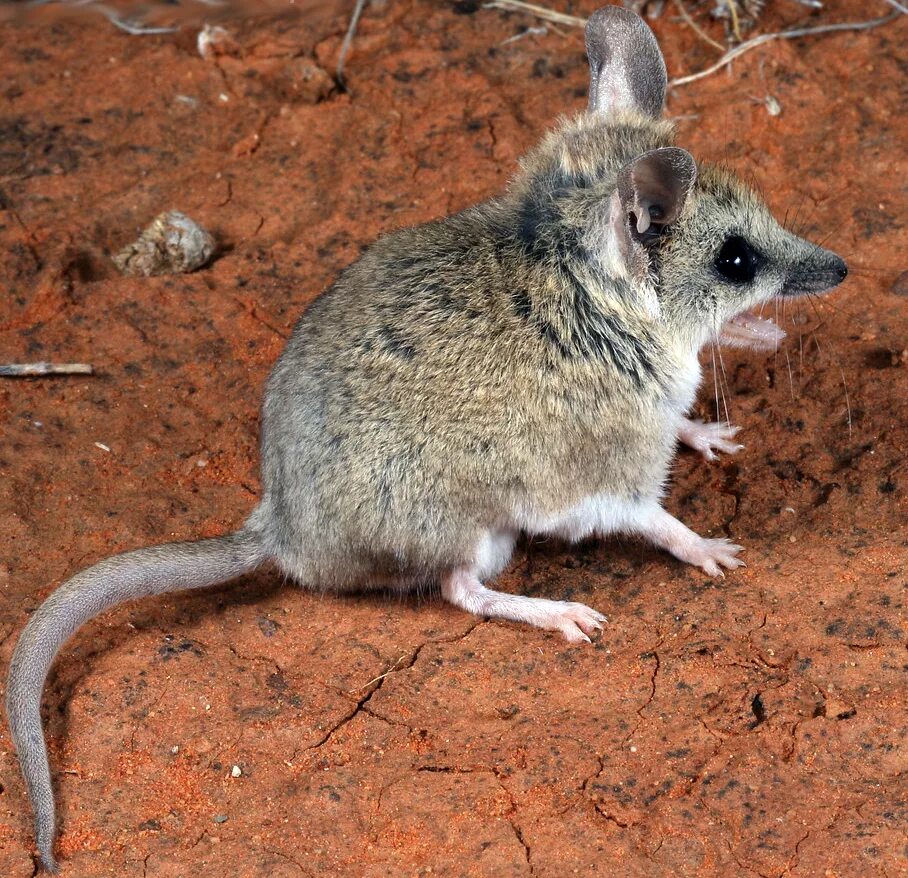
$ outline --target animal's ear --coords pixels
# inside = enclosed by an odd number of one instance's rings
[[[590,66],[589,113],[608,113],[618,110],[634,110],[657,119],[662,114],[667,84],[667,75],[664,60],[654,34],[639,16],[619,6],[609,6],[598,10],[589,18],[585,32],[586,49]]]
[[[638,236],[643,236],[654,226],[658,229],[675,221],[682,211],[696,180],[697,170],[693,157],[685,150],[675,147],[667,147],[654,150],[643,154],[621,170],[617,182],[617,194],[624,212]]]
[[[654,150],[641,155],[620,172],[615,193],[610,200],[607,237],[611,244],[610,250],[633,277],[639,280],[645,277],[650,269],[649,249],[658,241],[664,228],[676,220],[681,213],[696,180],[697,168],[692,156],[683,149],[671,147]],[[653,302],[652,307],[655,314],[658,310],[658,304]]]

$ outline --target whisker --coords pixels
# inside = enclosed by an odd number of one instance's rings
[[[815,294],[807,294],[807,297],[811,299],[816,303],[814,308],[821,307],[825,307],[836,313],[841,313],[855,320],[859,319],[857,314],[839,306],[837,306],[827,300],[821,299]]]
[[[849,274],[859,273],[878,274],[898,274],[900,270],[896,268],[876,267],[863,265],[850,262],[850,254],[840,254],[848,263]]]
[[[815,332],[826,325],[828,318],[821,315],[819,310],[818,305],[827,304],[819,300],[815,294],[807,294],[806,299],[811,305],[818,321],[817,325],[813,328]]]
[[[850,439],[852,435],[852,412],[845,374],[840,359],[837,354],[833,352],[835,363],[841,377],[846,406],[848,433]],[[818,351],[822,356],[823,350],[820,345],[816,332],[819,326],[810,332]],[[807,297],[816,312],[816,307],[811,296]],[[817,312],[818,319],[820,314]]]
[[[720,415],[719,398],[718,381],[717,377],[715,353],[718,343],[718,339],[716,339],[716,343],[711,346],[712,369],[714,380],[714,391],[715,401],[716,419],[718,422]]]
[[[786,361],[790,387],[790,395],[793,402],[795,398],[793,383],[793,376],[791,364],[790,359],[787,348],[784,350]]]
[[[843,369],[840,364],[838,367],[842,381],[846,405],[848,430],[849,438],[852,436],[852,415],[845,374]]]
[[[781,325],[779,321],[779,299],[777,297],[773,299],[774,310],[775,316],[774,321],[777,325]],[[778,353],[780,345],[781,344],[777,343],[773,353],[773,377],[777,371],[777,367]]]
[[[727,374],[724,365],[724,361],[722,355],[721,346],[716,350],[718,350],[719,361],[722,374],[722,384],[725,384],[722,388],[722,399],[725,416],[725,422],[729,424],[731,423],[726,397],[726,390],[730,396],[730,389],[728,383]]]
[[[838,357],[836,357],[836,366],[840,374],[842,382],[846,407],[848,431],[849,439],[852,435],[852,412],[845,374]],[[818,352],[823,353],[815,333],[812,333]]]

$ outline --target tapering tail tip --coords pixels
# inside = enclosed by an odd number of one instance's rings
[[[42,867],[44,871],[50,874],[59,874],[59,866],[53,855],[52,849],[53,841],[47,847],[39,846],[39,853]]]
[[[35,815],[35,822],[36,844],[38,849],[41,866],[46,873],[55,874],[59,873],[59,865],[54,856],[55,830],[55,815],[53,811],[48,815],[39,809]]]
[[[177,590],[200,588],[218,584],[255,569],[267,557],[257,533],[245,528],[235,533],[189,543],[175,543],[141,549],[103,560],[73,577],[57,589],[32,615],[19,638],[10,665],[6,697],[7,719],[35,817],[35,835],[42,868],[53,875],[59,871],[53,852],[55,836],[55,811],[51,776],[40,713],[42,689],[50,666],[60,646],[85,622],[109,607],[126,601]]]

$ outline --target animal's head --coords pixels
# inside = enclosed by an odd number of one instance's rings
[[[727,169],[697,164],[687,151],[671,145],[672,127],[661,118],[667,85],[666,66],[654,35],[642,19],[621,7],[611,6],[598,10],[587,23],[586,42],[591,74],[588,111],[551,136],[527,162],[525,169],[537,206],[544,203],[563,234],[571,231],[582,247],[612,277],[623,277],[651,314],[670,324],[697,346],[721,334],[722,341],[756,347],[772,347],[785,335],[774,324],[745,313],[770,299],[820,293],[841,283],[848,271],[841,257],[790,233],[776,221],[760,197]]]

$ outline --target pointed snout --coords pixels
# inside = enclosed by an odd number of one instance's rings
[[[790,265],[786,274],[786,280],[783,291],[783,295],[794,296],[823,293],[834,288],[843,282],[848,273],[847,264],[842,258],[833,252],[813,247],[809,253],[800,260]]]
[[[835,282],[833,286],[840,284],[847,277],[848,271],[847,264],[842,258],[835,254],[831,254],[829,273],[836,278]]]

